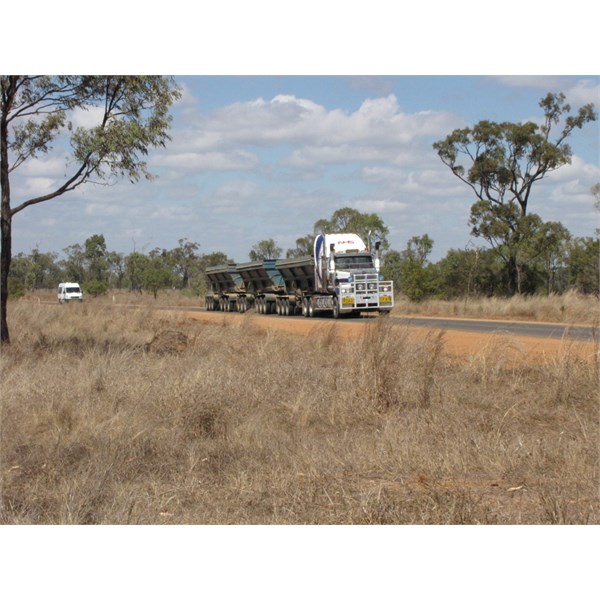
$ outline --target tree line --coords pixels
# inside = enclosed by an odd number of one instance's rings
[[[435,243],[427,234],[411,237],[403,250],[392,249],[387,238],[389,231],[380,216],[345,207],[334,212],[330,219],[320,219],[315,224],[312,232],[297,239],[295,247],[284,251],[272,238],[257,242],[247,254],[250,261],[310,255],[315,236],[323,232],[357,232],[372,248],[377,240],[384,250],[382,272],[383,276],[394,281],[396,291],[413,301],[419,301],[432,297],[443,299],[472,296],[505,296],[514,293],[509,267],[495,248],[478,247],[470,244],[466,249],[450,249],[444,258],[436,262],[429,260]],[[53,288],[61,281],[78,281],[87,293],[94,296],[106,293],[110,289],[127,290],[137,293],[151,293],[155,298],[163,289],[180,289],[195,295],[203,295],[208,287],[204,274],[207,267],[233,261],[223,252],[199,253],[200,244],[183,237],[173,249],[156,248],[148,253],[135,251],[127,255],[108,250],[103,234],[94,234],[82,244],[73,244],[64,249],[64,257],[60,259],[57,253],[32,250],[30,254],[19,253],[13,259],[9,280],[9,292],[16,297],[29,290]],[[561,223],[543,221],[537,216],[519,246],[516,263],[520,294],[558,294],[573,290],[586,294],[599,294],[599,267],[600,239],[596,237],[573,237]]]
[[[198,254],[199,244],[185,239],[178,240],[178,246],[171,249],[156,248],[147,253],[136,251],[126,254],[108,250],[103,234],[94,234],[82,244],[73,244],[64,249],[62,258],[55,252],[42,252],[37,248],[28,253],[19,253],[13,257],[8,283],[9,295],[17,298],[29,291],[54,288],[62,281],[78,282],[86,293],[93,296],[105,294],[109,289],[126,290],[139,294],[150,293],[156,298],[160,291],[166,289],[182,289],[198,294],[205,290],[204,272],[207,267],[228,262],[229,258],[222,252]]]

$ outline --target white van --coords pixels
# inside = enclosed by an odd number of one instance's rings
[[[58,302],[62,304],[71,300],[76,300],[83,301],[83,294],[80,287],[78,283],[69,282],[59,283],[58,290]]]

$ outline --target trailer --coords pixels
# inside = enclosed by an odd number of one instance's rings
[[[310,256],[303,256],[295,258],[281,259],[276,261],[276,266],[280,273],[285,284],[286,293],[283,297],[279,299],[278,314],[285,315],[294,315],[301,314],[308,317],[305,300],[314,289],[315,276],[314,275],[314,259]]]
[[[319,314],[329,314],[336,318],[368,312],[389,313],[394,305],[393,281],[385,281],[380,273],[380,260],[379,244],[375,245],[375,253],[371,253],[358,235],[351,233],[321,234],[315,238],[313,255],[275,260],[271,259],[239,264],[231,263],[205,270],[212,290],[206,298],[206,310],[216,310],[245,312],[253,306],[258,314],[299,315],[311,318]]]
[[[227,263],[206,268],[206,275],[210,289],[205,298],[205,306],[207,311],[221,311],[226,312],[239,311],[239,297],[245,293],[243,280],[239,273],[235,263]]]
[[[240,312],[244,312],[253,305],[259,314],[267,314],[274,313],[280,297],[286,293],[285,284],[273,258],[264,260],[238,264],[237,269],[243,281],[245,291],[240,301]]]

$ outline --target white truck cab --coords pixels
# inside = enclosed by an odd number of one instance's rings
[[[83,294],[81,289],[78,283],[70,282],[64,282],[59,284],[58,289],[58,302],[62,304],[62,303],[67,302],[73,300],[83,301]]]

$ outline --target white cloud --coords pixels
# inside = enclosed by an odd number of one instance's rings
[[[217,152],[245,147],[281,147],[293,145],[286,163],[299,168],[313,168],[322,163],[348,162],[354,160],[394,160],[397,154],[419,138],[442,135],[463,123],[450,113],[426,111],[410,114],[401,112],[396,97],[392,94],[385,97],[365,100],[355,112],[348,113],[338,109],[328,110],[313,101],[288,95],[275,96],[270,102],[260,98],[251,102],[235,103],[215,111],[198,122],[195,131],[175,132],[173,138],[178,152]]]
[[[104,113],[104,108],[99,106],[88,106],[84,108],[76,108],[70,115],[70,120],[74,128],[80,127],[91,128],[98,126],[102,121]]]
[[[259,162],[258,158],[255,154],[242,150],[233,150],[229,152],[198,152],[172,153],[164,152],[152,159],[151,164],[155,167],[166,167],[182,172],[222,171],[233,170],[246,170],[251,169],[257,166]]]
[[[28,177],[45,177],[54,179],[63,176],[65,171],[65,159],[54,156],[49,158],[45,157],[41,157],[36,160],[30,160],[23,163],[19,170],[19,174]]]

